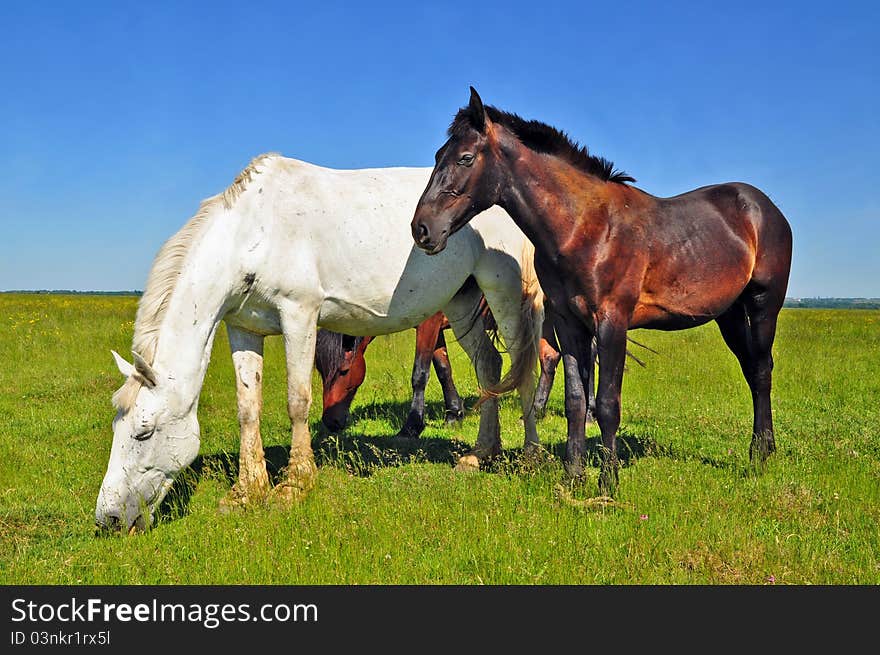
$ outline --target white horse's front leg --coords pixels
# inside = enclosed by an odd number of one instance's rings
[[[262,408],[262,381],[264,337],[227,324],[227,329],[235,373],[240,434],[239,473],[237,481],[230,492],[221,501],[221,508],[228,509],[252,504],[264,500],[270,488],[260,431],[260,420]]]
[[[285,348],[287,369],[288,409],[292,430],[292,438],[289,462],[282,479],[272,492],[273,499],[288,502],[300,499],[314,486],[317,470],[312,449],[308,421],[311,402],[311,377],[314,364],[318,308],[287,299],[279,308]]]

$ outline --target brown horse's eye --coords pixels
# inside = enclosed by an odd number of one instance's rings
[[[474,154],[468,153],[463,154],[458,162],[458,165],[470,166],[474,162],[475,158]]]

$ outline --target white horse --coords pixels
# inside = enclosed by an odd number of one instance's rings
[[[542,294],[532,269],[532,246],[502,209],[487,211],[450,239],[444,253],[430,257],[414,246],[409,226],[417,202],[430,176],[431,168],[333,170],[273,154],[256,157],[224,192],[203,202],[195,216],[163,246],[154,261],[136,316],[132,350],[133,364],[112,353],[126,382],[114,395],[113,441],[106,473],[97,499],[96,524],[103,529],[144,529],[179,472],[194,460],[200,447],[197,407],[216,329],[225,320],[234,361],[241,438],[239,478],[225,501],[242,505],[268,497],[288,502],[309,491],[317,474],[308,425],[317,326],[352,335],[379,335],[410,329],[438,310],[445,311],[457,339],[472,360],[482,389],[518,390],[522,404],[527,448],[538,442],[534,416],[530,409],[535,386],[534,367],[543,316]],[[293,427],[289,463],[281,482],[271,490],[259,430],[263,339],[273,334],[283,334],[287,362],[288,412]],[[490,396],[482,405],[477,444],[471,457],[482,458],[500,452],[497,398]],[[481,292],[486,296],[511,357],[510,371],[499,384],[502,358],[482,328],[473,329]]]

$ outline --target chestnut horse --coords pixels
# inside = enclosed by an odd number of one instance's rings
[[[763,192],[743,182],[716,184],[668,198],[655,197],[629,184],[635,179],[615,169],[611,162],[593,155],[553,127],[484,105],[472,87],[470,103],[458,112],[449,129],[447,142],[437,151],[435,168],[410,223],[415,244],[431,255],[443,251],[448,238],[480,212],[493,205],[501,205],[535,246],[535,268],[561,345],[568,425],[566,466],[571,475],[582,475],[586,451],[584,382],[591,336],[597,339],[598,362],[597,417],[602,439],[602,462],[599,477],[600,493],[613,494],[618,482],[616,436],[620,421],[620,402],[628,329],[681,330],[716,320],[726,345],[736,356],[752,394],[754,417],[749,459],[761,465],[775,448],[770,398],[773,342],[789,279],[793,236],[785,216]]]
[[[365,350],[374,337],[353,336],[322,329],[318,333],[316,347],[316,367],[323,384],[323,404],[322,423],[331,431],[342,430],[347,423],[352,402],[366,375]],[[432,362],[444,397],[446,425],[452,425],[460,421],[464,414],[462,402],[453,378],[444,333],[451,326],[443,312],[438,312],[415,327],[416,347],[411,381],[413,392],[411,407],[404,424],[397,436],[413,438],[420,436],[425,426],[425,392]],[[539,346],[540,376],[533,405],[536,418],[543,416],[553,383],[557,366],[561,357],[551,322],[545,320]],[[487,305],[483,301],[483,318],[489,331],[494,329],[494,320]],[[595,406],[594,384],[587,387],[589,399],[589,412],[594,412]]]
[[[322,329],[318,333],[316,345],[316,366],[323,383],[323,405],[322,422],[331,432],[343,429],[347,423],[351,404],[358,389],[365,379],[366,369],[365,350],[375,337],[369,336],[353,336]],[[413,392],[411,407],[404,424],[397,436],[406,437],[419,437],[425,426],[425,392],[432,362],[440,383],[444,399],[446,424],[453,424],[461,420],[464,413],[461,399],[454,382],[443,332],[451,326],[444,313],[439,311],[415,327],[416,347],[411,381]]]

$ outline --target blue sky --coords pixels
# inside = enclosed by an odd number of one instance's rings
[[[254,155],[270,150],[330,167],[430,166],[454,112],[468,100],[468,85],[475,85],[486,103],[552,124],[636,177],[638,187],[656,195],[673,195],[705,184],[737,180],[760,186],[777,204],[794,227],[794,257],[789,296],[880,296],[880,51],[877,45],[880,9],[877,3],[475,2],[246,2],[62,2],[0,3],[0,290],[58,288],[85,290],[141,289],[159,246],[194,213],[201,199],[223,190]]]

